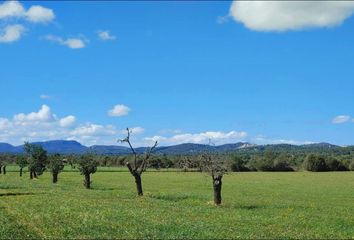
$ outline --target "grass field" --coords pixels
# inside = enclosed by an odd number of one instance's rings
[[[46,173],[37,180],[30,181],[26,173],[21,179],[16,172],[8,172],[5,176],[0,174],[0,238],[149,238],[299,238],[354,238],[354,172],[309,173],[305,172],[283,173],[243,173],[229,174],[224,177],[223,194],[223,205],[215,208],[211,203],[213,195],[210,176],[200,173],[164,172],[147,172],[143,174],[144,197],[136,197],[134,181],[130,174],[119,169],[119,172],[109,171],[95,173],[92,177],[92,190],[86,190],[82,185],[82,176],[75,172],[65,172],[59,175],[59,183],[53,186],[49,173]]]

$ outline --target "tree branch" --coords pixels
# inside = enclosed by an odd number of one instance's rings
[[[123,142],[127,142],[134,156],[134,170],[137,170],[137,154],[135,150],[132,146],[130,142],[130,134],[131,130],[130,132],[129,128],[126,128],[127,132],[127,137],[124,139],[118,141]]]

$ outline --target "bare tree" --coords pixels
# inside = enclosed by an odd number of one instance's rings
[[[201,166],[204,172],[208,172],[211,175],[212,179],[214,194],[214,204],[217,206],[221,205],[222,199],[221,195],[222,185],[222,179],[227,170],[227,168],[223,160],[219,155],[215,153],[206,152],[201,155]]]
[[[127,137],[124,139],[118,141],[123,142],[129,143],[128,144],[134,157],[133,161],[132,163],[128,162],[126,164],[130,172],[135,179],[135,180],[137,191],[138,196],[143,196],[143,190],[142,186],[141,175],[146,169],[148,164],[148,160],[149,160],[154,149],[157,147],[158,143],[159,142],[155,141],[154,145],[146,150],[145,154],[141,155],[137,153],[135,149],[133,147],[130,141],[130,137],[131,129],[130,131],[128,127],[127,130]]]

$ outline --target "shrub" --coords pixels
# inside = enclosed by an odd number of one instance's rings
[[[326,171],[328,170],[324,157],[318,155],[312,154],[309,154],[304,162],[304,168],[308,171],[317,172]]]
[[[289,161],[289,157],[285,154],[281,154],[274,160],[273,165],[273,171],[294,171],[294,170],[290,165]]]
[[[230,167],[233,172],[235,172],[250,171],[248,170],[250,169],[245,166],[247,162],[246,161],[246,160],[242,158],[242,157],[238,155],[233,155],[231,159],[231,165]]]
[[[350,171],[354,171],[354,160],[350,162],[352,163],[349,164],[349,169]]]
[[[348,169],[344,164],[335,158],[330,158],[326,160],[327,169],[330,171],[347,171]]]

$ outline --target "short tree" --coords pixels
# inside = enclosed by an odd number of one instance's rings
[[[17,155],[16,162],[17,164],[20,168],[20,177],[22,177],[23,173],[23,168],[25,168],[28,164],[27,158],[23,155],[19,155],[18,157]]]
[[[144,155],[139,155],[133,147],[130,141],[130,135],[131,131],[127,127],[127,137],[124,139],[118,141],[128,143],[134,157],[132,164],[128,161],[126,165],[130,172],[133,177],[134,177],[136,185],[137,191],[138,196],[143,196],[143,190],[142,186],[141,175],[146,169],[148,165],[149,160],[153,151],[157,146],[158,142],[156,140],[153,146],[147,149]]]
[[[214,194],[214,204],[217,206],[221,205],[222,199],[221,195],[222,185],[222,179],[227,170],[227,168],[224,162],[220,157],[219,155],[215,154],[207,153],[207,152],[201,155],[201,159],[202,167],[204,172],[208,172],[211,175],[212,179]]]
[[[62,157],[59,155],[61,154],[55,154],[49,157],[49,162],[48,167],[50,170],[52,174],[52,181],[53,183],[57,183],[58,179],[58,175],[64,168],[64,163]]]
[[[5,176],[6,172],[6,166],[9,160],[9,156],[6,154],[4,154],[0,156],[0,175],[2,172]]]
[[[317,172],[326,171],[328,170],[324,157],[321,157],[323,156],[313,154],[309,154],[304,162],[304,168],[308,171]]]
[[[249,170],[246,166],[247,161],[241,156],[239,155],[232,155],[231,158],[231,165],[230,167],[233,172],[238,172],[247,171]]]
[[[328,170],[333,171],[347,171],[348,169],[344,164],[337,159],[333,157],[329,157],[326,161],[326,163]]]
[[[90,152],[79,157],[78,162],[77,160],[78,166],[78,168],[82,176],[83,174],[84,176],[84,186],[88,189],[92,188],[91,187],[91,182],[90,175],[95,173],[97,170],[98,163],[94,157]]]
[[[42,146],[37,145],[26,142],[25,141],[24,149],[26,154],[28,158],[28,166],[30,174],[30,179],[35,178],[37,178],[37,176],[42,175],[46,168],[47,160],[47,153],[43,148]]]

